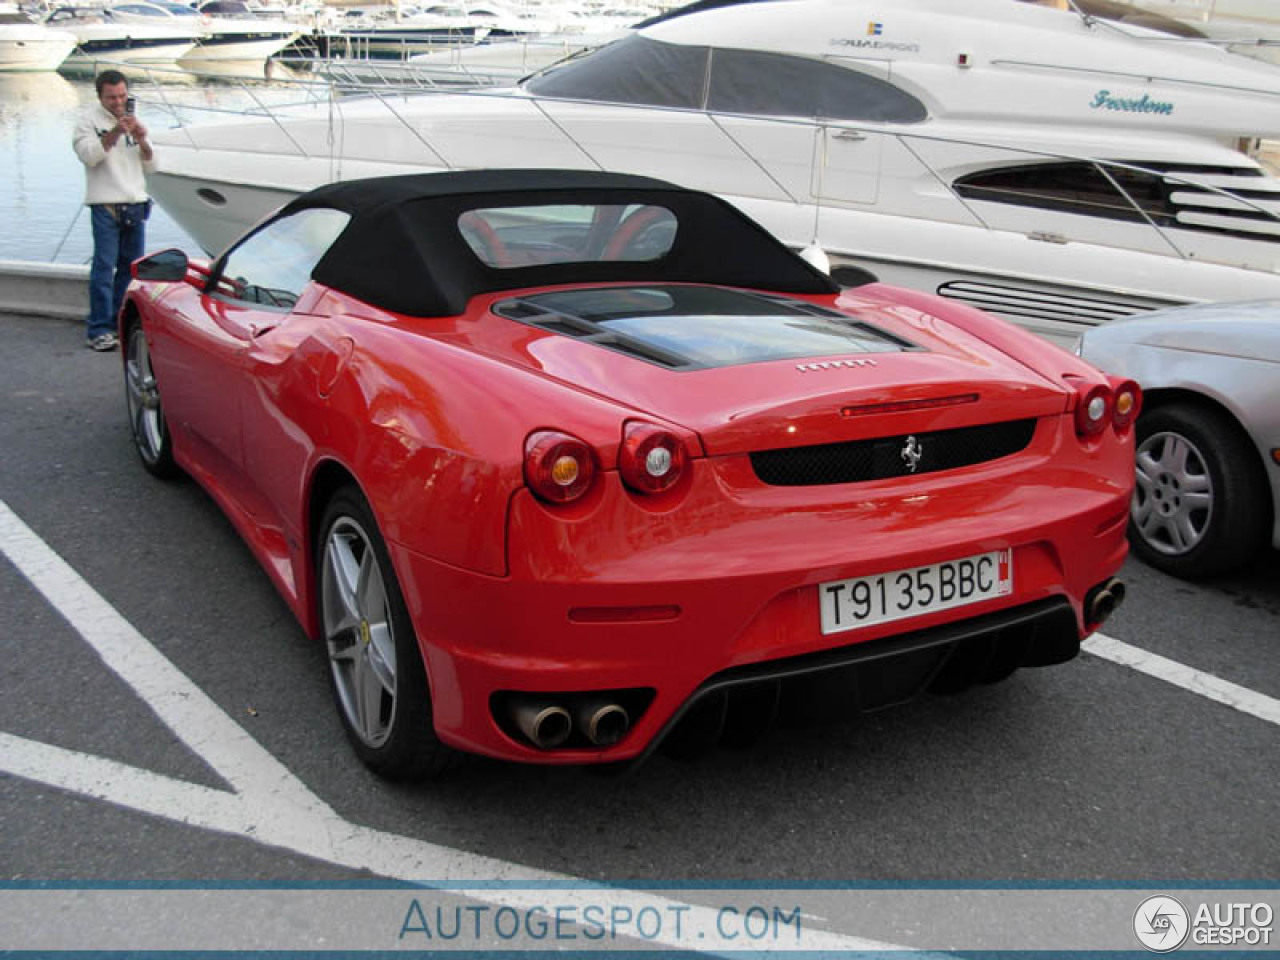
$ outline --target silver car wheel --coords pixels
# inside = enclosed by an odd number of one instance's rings
[[[368,534],[351,516],[341,516],[332,524],[325,539],[321,580],[322,627],[338,698],[351,730],[369,747],[381,747],[392,733],[397,687],[396,643],[382,571]]]
[[[159,394],[151,364],[148,344],[141,326],[133,326],[128,337],[126,360],[126,395],[131,428],[140,452],[146,462],[153,464],[158,462],[164,453],[165,427]]]
[[[1154,433],[1142,442],[1136,452],[1136,485],[1131,512],[1134,526],[1147,544],[1155,551],[1170,556],[1182,555],[1194,549],[1204,537],[1212,522],[1214,507],[1214,490],[1206,459],[1200,450],[1183,435],[1167,431]]]

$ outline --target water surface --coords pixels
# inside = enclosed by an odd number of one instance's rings
[[[67,77],[58,73],[0,74],[0,259],[85,264],[92,255],[92,240],[84,196],[84,169],[72,150],[71,139],[77,116],[97,99],[91,77]],[[257,102],[278,103],[298,99],[298,91],[284,84],[196,77],[174,70],[131,81],[131,89],[139,99],[138,115],[154,131],[196,119],[204,121],[254,106]],[[148,224],[147,250],[176,245],[195,255],[203,255],[197,245],[164,211],[156,207]],[[248,76],[262,76],[262,64],[246,66]]]

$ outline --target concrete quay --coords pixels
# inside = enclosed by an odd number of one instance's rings
[[[8,260],[0,260],[0,312],[31,317],[43,317],[82,321],[88,314],[88,266]]]

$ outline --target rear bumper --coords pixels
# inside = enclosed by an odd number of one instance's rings
[[[1089,628],[1082,610],[1088,590],[1117,572],[1127,552],[1124,536],[1132,478],[1131,444],[1110,444],[1072,464],[1069,457],[1029,458],[920,479],[907,491],[899,481],[830,491],[836,501],[814,505],[812,490],[761,489],[735,477],[736,465],[703,463],[680,502],[659,510],[638,502],[609,476],[597,501],[572,515],[547,510],[523,492],[513,500],[508,526],[510,575],[492,578],[439,563],[393,543],[391,549],[431,678],[435,727],[443,740],[464,750],[515,760],[557,764],[620,762],[642,757],[696,704],[730,688],[808,673],[905,689],[904,700],[990,640],[1017,666],[1069,660]],[[885,573],[1002,549],[1012,550],[1014,581],[1008,596],[843,633],[821,634],[819,585],[827,581]],[[546,693],[640,689],[652,694],[627,735],[614,746],[541,750],[503,730],[490,709],[494,697],[508,691]]]
[[[1068,661],[1078,655],[1081,639],[1074,610],[1065,598],[1052,598],[932,628],[794,657],[731,668],[709,678],[680,706],[634,762],[638,763],[654,751],[686,717],[721,699],[752,698],[762,689],[777,686],[777,698],[817,710],[870,711],[911,700],[927,689],[956,690],[974,683],[999,681],[1020,667],[1051,665]]]

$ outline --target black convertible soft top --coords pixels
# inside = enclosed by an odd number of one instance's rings
[[[707,283],[800,294],[826,294],[840,291],[831,279],[795,255],[752,220],[722,199],[651,178],[603,172],[537,169],[505,169],[424,174],[345,181],[322,186],[289,202],[272,220],[309,208],[333,208],[349,213],[352,219],[313,270],[312,279],[387,310],[415,316],[446,316],[461,314],[472,296],[481,293],[555,284],[622,281]],[[656,260],[571,262],[497,269],[482,262],[467,244],[458,227],[459,216],[476,209],[571,204],[651,204],[669,209],[680,224],[671,250]]]

